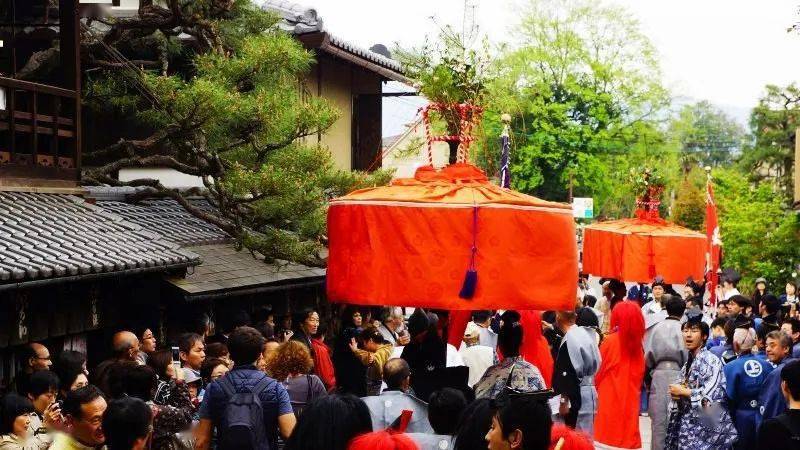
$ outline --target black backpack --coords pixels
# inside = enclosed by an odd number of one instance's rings
[[[219,384],[227,399],[222,421],[218,429],[219,437],[217,445],[218,450],[271,450],[270,440],[267,435],[265,424],[265,416],[260,394],[266,390],[271,384],[275,384],[272,389],[277,388],[277,383],[265,375],[250,391],[238,392],[233,384],[230,376],[226,376],[219,380]]]

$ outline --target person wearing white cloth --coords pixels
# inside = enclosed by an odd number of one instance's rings
[[[647,303],[641,308],[645,321],[645,330],[646,328],[645,341],[650,330],[656,325],[667,318],[667,312],[665,311],[662,303],[667,286],[661,277],[656,277],[656,278],[652,285],[652,300]]]
[[[472,323],[476,324],[479,328],[480,334],[479,341],[480,345],[488,346],[494,349],[497,345],[497,335],[491,328],[492,316],[491,311],[485,310],[474,311]]]
[[[468,385],[472,387],[479,381],[487,369],[498,362],[496,356],[494,349],[488,346],[480,345],[479,341],[480,335],[480,327],[473,322],[469,322],[464,333],[463,344],[459,352],[465,364],[469,369]]]

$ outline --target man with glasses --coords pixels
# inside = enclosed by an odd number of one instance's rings
[[[65,433],[59,433],[49,450],[85,450],[97,448],[103,446],[106,440],[103,428],[103,416],[107,408],[107,404],[101,391],[92,384],[67,393],[62,409],[65,421]]]
[[[15,379],[14,384],[15,390],[24,397],[29,393],[30,387],[30,377],[34,372],[44,370],[49,370],[52,365],[50,353],[47,347],[39,343],[29,343],[21,349],[19,361],[20,365],[19,372]]]

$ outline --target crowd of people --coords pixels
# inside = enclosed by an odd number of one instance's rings
[[[388,307],[378,311],[347,305],[335,321],[310,308],[282,318],[262,310],[255,320],[244,310],[231,311],[213,334],[208,326],[180,336],[173,345],[160,349],[152,329],[117,331],[109,343],[113,356],[88,370],[86,356],[73,350],[54,354],[42,343],[29,343],[19,351],[20,368],[0,403],[0,450],[144,449],[431,450],[513,449],[534,450],[633,449],[642,447],[639,416],[649,414],[653,449],[800,449],[800,354],[800,321],[796,285],[787,283],[783,296],[772,295],[763,279],[757,280],[750,298],[737,291],[738,273],[724,272],[716,304],[710,304],[705,288],[689,280],[680,294],[658,277],[651,284],[628,287],[618,280],[601,280],[602,292],[597,296],[582,277],[575,308],[568,311],[474,311],[464,330],[449,313]]]

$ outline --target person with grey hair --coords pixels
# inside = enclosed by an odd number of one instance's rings
[[[781,372],[786,363],[794,360],[791,357],[792,340],[788,335],[779,330],[768,333],[766,340],[766,348],[767,356],[769,360],[775,368],[767,377],[760,391],[758,400],[760,407],[759,414],[756,419],[757,423],[757,427],[767,420],[777,416],[785,411],[787,407],[786,399],[783,395],[781,388]]]
[[[393,347],[404,346],[409,343],[410,337],[404,329],[404,316],[400,307],[389,307],[383,309],[381,315],[381,324],[378,328],[378,330],[386,341],[392,344]]]
[[[374,429],[385,429],[395,422],[405,409],[413,411],[411,420],[406,430],[409,433],[433,433],[433,429],[428,420],[428,404],[410,393],[410,378],[411,370],[408,363],[400,358],[392,358],[385,363],[383,371],[383,379],[387,387],[380,395],[363,397],[363,400],[369,409]]]
[[[733,449],[749,449],[754,447],[756,442],[757,430],[756,422],[760,407],[759,402],[759,394],[773,368],[771,364],[758,357],[753,351],[756,341],[756,331],[752,328],[737,328],[733,335],[733,349],[738,357],[723,367],[726,380],[726,393],[728,397],[729,405],[739,437]]]

